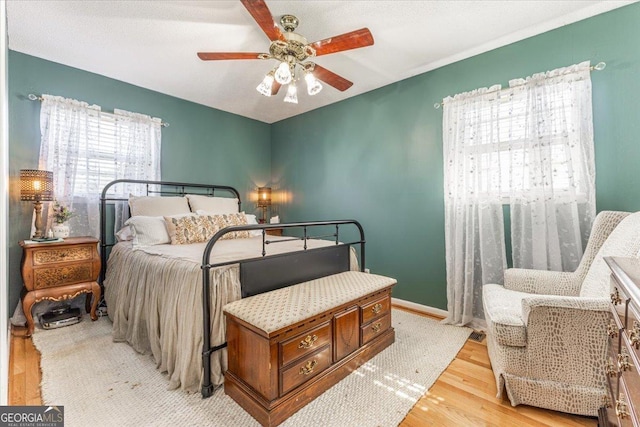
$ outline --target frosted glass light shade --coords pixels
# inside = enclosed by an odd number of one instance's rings
[[[265,96],[271,96],[272,92],[272,87],[274,79],[273,75],[271,74],[267,74],[263,80],[256,88],[257,91],[261,94]]]
[[[322,86],[318,80],[314,77],[312,73],[308,72],[305,76],[305,80],[307,84],[307,90],[309,95],[311,96],[315,95],[321,91],[323,87]]]
[[[290,68],[288,62],[281,62],[276,71],[275,75],[275,79],[278,83],[283,84],[287,84],[291,82],[292,76]]]
[[[298,103],[297,92],[297,88],[295,84],[296,83],[291,83],[288,87],[288,88],[284,101],[285,102],[296,104]]]

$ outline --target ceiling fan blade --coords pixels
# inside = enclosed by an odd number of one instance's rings
[[[277,94],[282,85],[276,81],[274,80],[272,84],[272,88],[271,93],[272,96]]]
[[[325,68],[315,64],[314,68],[312,72],[316,79],[320,80],[328,84],[341,91],[344,91],[350,88],[354,83],[332,72]]]
[[[271,41],[279,40],[286,41],[286,40],[280,29],[274,19],[264,0],[241,0],[241,2]]]
[[[374,40],[372,35],[368,28],[364,28],[347,33],[315,42],[309,45],[316,50],[316,56],[324,55],[338,52],[353,49],[369,46],[374,44]]]
[[[198,52],[197,55],[202,60],[231,60],[254,59],[261,59],[259,56],[264,54],[260,53],[240,52]]]

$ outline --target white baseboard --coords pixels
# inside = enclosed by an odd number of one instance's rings
[[[394,305],[427,314],[435,316],[444,318],[448,316],[448,311],[433,307],[401,299],[392,297],[391,299],[392,305]]]

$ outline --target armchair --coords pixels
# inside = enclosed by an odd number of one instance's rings
[[[505,270],[504,285],[488,284],[483,287],[483,302],[487,327],[488,351],[497,386],[497,397],[501,398],[505,389],[512,405],[524,404],[581,415],[596,416],[605,394],[605,366],[608,348],[607,329],[609,321],[609,271],[602,256],[637,256],[640,249],[640,212],[634,213],[603,211],[596,217],[588,244],[580,264],[575,272],[560,272],[519,269]]]

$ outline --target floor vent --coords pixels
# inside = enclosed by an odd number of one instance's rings
[[[482,342],[486,336],[484,332],[474,330],[470,335],[470,339],[477,342]]]

